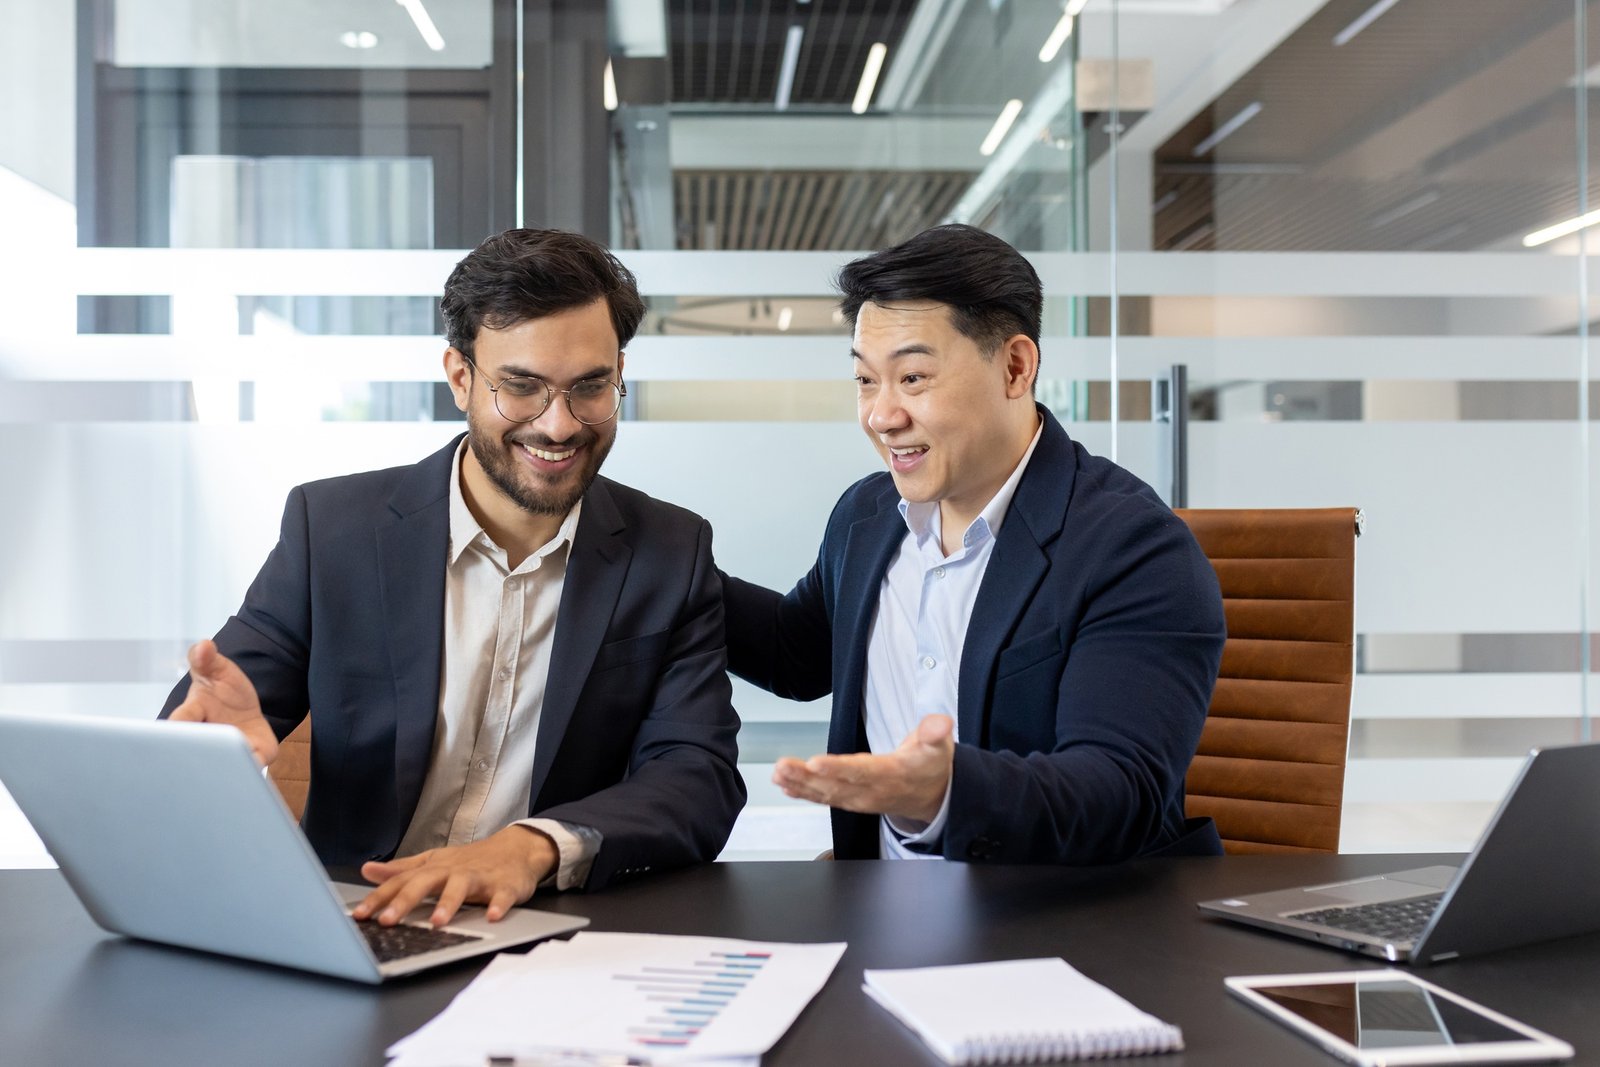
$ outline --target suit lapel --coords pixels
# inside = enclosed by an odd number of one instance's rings
[[[1053,416],[1041,406],[1043,430],[1001,526],[969,620],[958,682],[958,740],[986,747],[986,696],[993,678],[1000,649],[1011,634],[1051,566],[1046,547],[1061,534],[1077,467],[1070,439]]]
[[[844,666],[835,690],[828,748],[831,753],[864,752],[866,745],[861,711],[868,641],[885,573],[895,551],[908,531],[897,507],[898,497],[891,487],[880,498],[878,511],[852,524],[847,538],[837,594],[838,608],[832,629],[834,662]]]
[[[569,555],[552,646],[549,674],[540,716],[529,800],[535,807],[572,717],[596,654],[604,640],[629,569],[632,551],[625,535],[627,527],[611,495],[605,478],[597,478],[587,491]]]
[[[418,801],[430,756],[437,713],[443,645],[445,581],[449,531],[449,484],[460,436],[448,446],[412,468],[388,501],[394,520],[376,531],[379,587],[395,689],[396,729],[396,801],[398,822],[395,845]]]

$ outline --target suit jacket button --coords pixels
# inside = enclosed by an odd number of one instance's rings
[[[995,854],[996,846],[989,838],[980,836],[972,841],[969,845],[967,852],[969,859],[978,860],[991,858]]]

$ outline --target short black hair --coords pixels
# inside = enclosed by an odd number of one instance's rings
[[[580,307],[605,298],[620,348],[629,344],[646,312],[634,275],[604,247],[585,236],[561,230],[517,228],[487,238],[457,264],[447,280],[440,306],[449,344],[470,358],[479,328],[502,329],[529,320]]]
[[[1041,282],[1031,263],[1007,242],[978,228],[961,224],[947,224],[927,229],[901,244],[850,262],[840,272],[835,283],[841,293],[840,310],[853,329],[861,306],[869,302],[881,305],[906,301],[933,301],[950,306],[953,325],[961,334],[976,342],[988,358],[1007,338],[1024,333],[1037,347],[1040,340],[1043,296]]]

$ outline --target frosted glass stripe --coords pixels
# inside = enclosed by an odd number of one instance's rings
[[[1497,801],[1505,795],[1524,761],[1522,756],[1500,758],[1445,758],[1433,759],[1395,758],[1351,759],[1346,767],[1345,800],[1350,803],[1414,804]]]
[[[1576,296],[1578,257],[1551,253],[1124,253],[1119,258],[1117,280],[1122,295],[1282,295],[1442,297]],[[59,267],[79,294],[438,295],[450,269],[465,250],[368,250],[81,248],[62,253]],[[646,295],[832,295],[831,278],[859,252],[717,252],[625,251],[619,257],[634,270]],[[1109,295],[1112,276],[1107,253],[1030,253],[1048,295]],[[1600,272],[1590,272],[1590,294],[1600,296]]]
[[[1580,675],[1573,673],[1389,673],[1356,675],[1351,715],[1357,719],[1565,718],[1578,719],[1581,702]]]
[[[1412,297],[1421,296],[1577,296],[1579,259],[1576,255],[1485,252],[1461,253],[1227,252],[1218,253],[1124,252],[1119,255],[1116,280],[1120,295],[1298,295]],[[1106,253],[1029,253],[1047,293],[1111,294],[1110,256]],[[1600,292],[1600,282],[1590,273],[1590,293]]]
[[[1579,356],[1577,339],[1561,337],[1354,337],[1139,337],[1120,340],[1120,373],[1124,380],[1161,378],[1172,364],[1187,364],[1192,384],[1213,380],[1542,380],[1572,382]],[[0,376],[14,380],[71,381],[186,381],[202,374],[256,381],[302,381],[309,375],[353,381],[440,381],[445,340],[438,336],[195,336],[98,334],[66,336],[0,348]],[[626,376],[633,381],[842,381],[851,374],[848,338],[840,336],[642,336],[627,346]],[[1109,339],[1047,336],[1041,340],[1046,378],[1102,380],[1108,373],[1111,350]]]
[[[1361,507],[1368,521],[1357,548],[1357,631],[1367,633],[1578,633],[1576,569],[1581,556],[1576,492],[1579,454],[1572,424],[1557,422],[1469,422],[1403,423],[1323,422],[1240,422],[1190,424],[1190,501],[1196,507]]]

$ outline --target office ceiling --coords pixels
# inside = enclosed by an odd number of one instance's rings
[[[1152,198],[1155,248],[1209,250],[1460,250],[1520,246],[1520,236],[1577,213],[1576,70],[1572,0],[1401,0],[1343,46],[1334,37],[1373,6],[1372,0],[1331,0],[1157,150]],[[1202,141],[1256,102],[1261,110],[1209,152],[1195,154]],[[1590,63],[1600,63],[1600,18],[1588,17]]]
[[[886,247],[906,239],[943,219],[972,179],[966,172],[882,171],[674,171],[679,249],[785,250],[854,250]]]
[[[1457,250],[1520,247],[1520,236],[1578,213],[1573,0],[1398,0],[1342,46],[1334,37],[1372,7],[1374,0],[1329,0],[1212,100],[1195,100],[1194,115],[1157,149],[1150,198],[1154,248],[1191,250]],[[914,49],[927,51],[905,97],[891,102],[901,114],[992,115],[1010,95],[1029,99],[1046,70],[1031,55],[1060,11],[1057,0],[666,0],[674,110],[779,116],[773,106],[789,27],[803,29],[789,113],[847,115],[868,49],[877,40],[889,45],[890,62],[912,63]],[[695,166],[673,170],[674,228],[681,249],[848,249],[882,247],[943,219],[985,162],[974,155],[971,168],[892,169],[843,163]],[[1206,15],[1250,16],[1275,0],[1121,0],[1121,10],[1166,34],[1189,34]],[[1260,112],[1206,153],[1194,149],[1232,118],[1256,102]],[[1600,70],[1600,0],[1590,4],[1588,55]],[[1122,54],[1138,59],[1142,43],[1128,33]],[[923,33],[938,18],[948,23],[943,40]],[[1600,204],[1599,181],[1591,188],[1591,204]]]
[[[872,43],[880,42],[895,50],[917,0],[682,0],[667,0],[673,99],[677,105],[771,105],[775,102],[785,46],[791,27],[801,28],[802,36],[790,99],[792,106],[847,106],[853,97]]]

